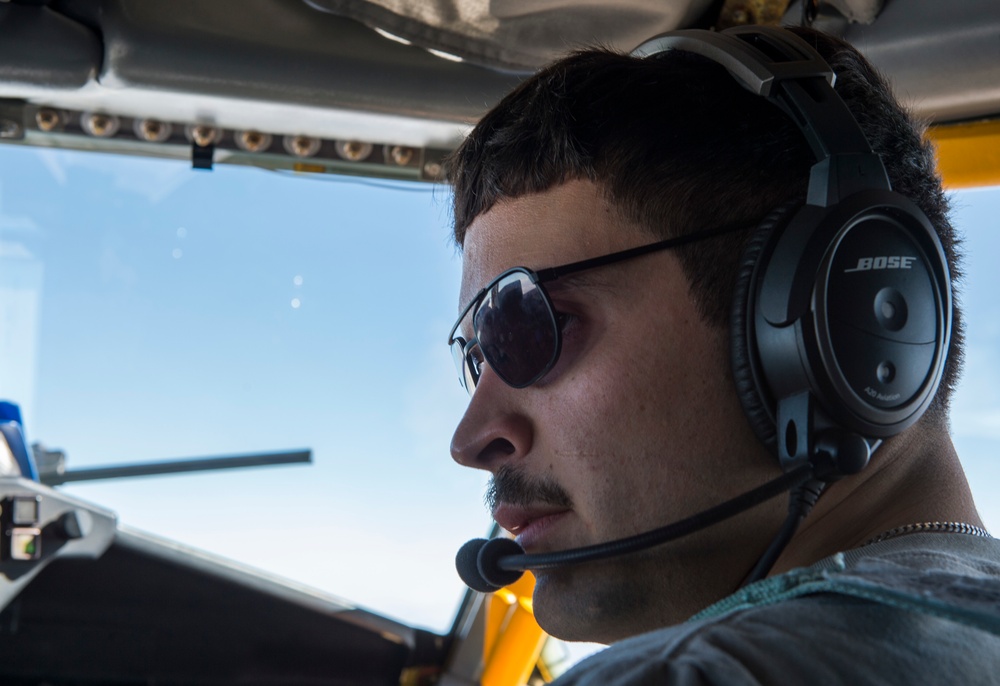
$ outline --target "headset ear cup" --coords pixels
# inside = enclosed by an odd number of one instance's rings
[[[748,326],[753,315],[750,299],[754,286],[754,277],[760,257],[784,229],[790,218],[799,207],[799,203],[790,203],[775,209],[762,220],[755,230],[746,247],[738,268],[730,316],[730,333],[731,369],[737,393],[750,426],[765,446],[773,452],[777,450],[776,425],[772,410],[768,408],[763,389],[759,388],[758,375],[755,371],[757,355],[757,344],[750,334]]]

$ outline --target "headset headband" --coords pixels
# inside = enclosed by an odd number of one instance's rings
[[[891,186],[881,160],[874,152],[853,116],[841,98],[834,92],[835,74],[826,61],[805,41],[787,30],[763,26],[732,28],[720,33],[704,30],[684,30],[662,35],[645,42],[632,52],[634,57],[645,58],[676,49],[701,55],[724,67],[741,86],[773,103],[787,113],[806,139],[817,161],[810,174],[807,204],[827,207],[859,190],[880,189],[890,190]]]

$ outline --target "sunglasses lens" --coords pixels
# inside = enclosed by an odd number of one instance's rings
[[[534,284],[527,273],[515,271],[499,280],[487,293],[473,317],[473,329],[476,333],[479,345],[477,350],[498,376],[508,384],[517,388],[528,386],[538,380],[553,365],[558,353],[558,331],[555,317],[548,300],[541,288]]]

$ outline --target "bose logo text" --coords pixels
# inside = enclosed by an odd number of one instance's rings
[[[874,257],[869,257],[859,258],[856,268],[844,269],[844,273],[875,270],[890,269],[912,269],[912,264],[916,257],[912,256],[878,256]]]

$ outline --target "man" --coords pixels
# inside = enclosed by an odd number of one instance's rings
[[[730,367],[733,294],[753,229],[775,208],[804,201],[814,156],[803,134],[777,106],[743,88],[719,65],[679,49],[644,59],[593,49],[560,61],[526,81],[484,117],[453,157],[455,239],[463,249],[462,312],[452,337],[471,402],[453,437],[452,455],[462,465],[489,470],[493,477],[487,499],[495,519],[530,554],[566,550],[636,535],[701,512],[781,475],[776,447],[746,415]],[[774,563],[768,579],[740,590],[782,527],[787,507],[779,498],[677,540],[635,554],[537,571],[533,610],[542,627],[559,638],[619,644],[566,675],[573,683],[859,683],[936,683],[962,675],[974,683],[993,680],[1000,664],[1000,623],[990,616],[1000,599],[1000,547],[985,534],[948,432],[947,406],[961,356],[961,328],[957,310],[939,387],[920,419],[878,446],[868,468],[832,483]],[[893,189],[913,201],[932,223],[951,273],[957,273],[955,240],[930,150],[869,64],[851,47],[820,34],[796,29],[835,69],[837,89],[885,165]],[[558,278],[546,269],[615,254],[601,265],[569,269]],[[679,236],[680,242],[639,255],[617,253]],[[892,306],[875,316],[897,316]]]

